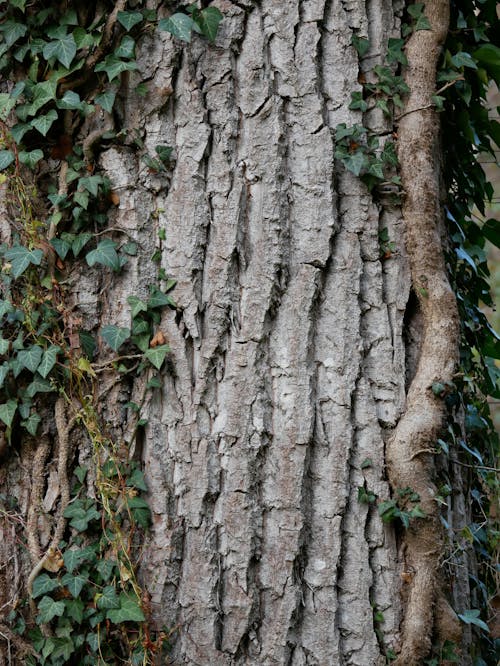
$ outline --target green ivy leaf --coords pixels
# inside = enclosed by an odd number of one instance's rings
[[[44,351],[40,364],[37,369],[39,374],[45,379],[54,366],[56,362],[58,353],[62,352],[61,351],[61,347],[54,345],[52,345]]]
[[[106,325],[101,328],[100,334],[104,341],[117,353],[122,344],[130,338],[130,329],[113,325]]]
[[[109,89],[102,93],[95,98],[94,103],[100,105],[103,109],[109,113],[112,113],[116,95],[116,90]]]
[[[192,18],[186,14],[182,13],[175,13],[168,18],[160,20],[158,25],[159,29],[170,33],[181,40],[189,43],[191,40],[191,34],[194,26],[194,22]]]
[[[156,369],[160,369],[164,361],[167,354],[170,350],[170,347],[167,345],[159,345],[159,346],[152,348],[146,350],[145,356]]]
[[[127,301],[131,308],[131,315],[132,319],[136,318],[139,313],[143,311],[146,312],[148,308],[146,303],[138,297],[132,295],[127,297]]]
[[[74,240],[72,244],[72,250],[75,257],[77,257],[83,248],[93,236],[90,232],[85,232],[76,235]]]
[[[42,348],[37,345],[33,345],[27,349],[18,351],[17,358],[23,367],[29,370],[33,373],[35,373],[40,363],[42,356]]]
[[[149,298],[147,302],[148,309],[158,308],[173,304],[172,298],[160,290],[160,289],[153,285],[151,289],[151,293]]]
[[[122,39],[119,46],[114,52],[114,57],[120,58],[133,59],[135,56],[135,40],[131,37],[129,35],[125,35]]]
[[[5,169],[13,163],[15,158],[13,153],[9,150],[0,150],[0,171],[4,170]]]
[[[197,15],[196,23],[197,23],[202,33],[209,41],[214,42],[216,38],[220,22],[223,20],[223,16],[219,9],[212,6],[204,9]]]
[[[36,149],[28,152],[26,151],[20,151],[18,155],[19,157],[19,161],[23,164],[27,165],[32,170],[36,165],[43,157],[43,153],[41,149]]]
[[[477,66],[470,54],[465,52],[460,51],[454,55],[451,59],[452,64],[457,68],[466,67],[477,69]]]
[[[57,89],[57,82],[52,80],[48,80],[44,82],[36,84],[33,91],[33,100],[28,110],[28,115],[35,115],[39,109],[49,102],[56,99]]]
[[[49,623],[54,617],[63,615],[65,607],[64,601],[56,601],[48,596],[44,596],[38,604],[39,614],[37,618],[37,623]]]
[[[95,567],[104,581],[107,582],[112,577],[116,564],[112,561],[108,559],[99,559],[96,563]]]
[[[9,350],[10,344],[9,340],[3,338],[0,331],[0,355],[6,354]]]
[[[130,31],[132,28],[143,20],[143,16],[140,12],[126,11],[120,11],[117,15],[117,19],[119,23],[123,26],[126,31]]]
[[[477,626],[487,632],[490,632],[488,625],[484,621],[480,619],[480,610],[474,609],[466,610],[461,614],[458,614],[458,617],[466,624],[472,624]]]
[[[0,119],[5,122],[7,120],[8,116],[16,104],[16,100],[11,94],[7,93],[0,93]]]
[[[87,264],[91,267],[98,263],[111,268],[114,270],[119,270],[121,266],[119,257],[115,249],[117,244],[109,239],[105,239],[99,243],[96,249],[89,252],[86,256]]]
[[[110,585],[104,587],[100,593],[96,594],[95,599],[96,604],[97,608],[102,609],[116,609],[120,608],[120,600],[114,586]]]
[[[41,421],[41,417],[37,414],[33,413],[26,419],[21,422],[21,426],[27,430],[27,432],[33,436],[36,436],[37,431],[39,425]]]
[[[136,488],[145,492],[147,492],[148,488],[145,481],[144,473],[140,469],[136,468],[132,472],[129,476],[126,481],[126,486]]]
[[[57,120],[58,116],[57,112],[53,108],[47,114],[34,118],[31,122],[32,126],[40,132],[44,137],[56,119]],[[42,155],[43,158],[43,152]]]
[[[342,161],[345,167],[355,175],[359,176],[362,170],[367,166],[368,160],[366,155],[361,151],[356,151],[355,153],[349,154],[342,158]]]
[[[24,13],[27,0],[10,0],[10,4],[11,6],[19,9]]]
[[[67,241],[60,238],[53,238],[50,242],[59,257],[64,260],[72,246]]]
[[[103,62],[98,63],[93,70],[97,72],[102,71],[106,73],[110,82],[112,81],[125,71],[132,71],[138,69],[137,63],[133,61],[126,62],[121,60],[114,55],[108,55]]]
[[[89,176],[80,178],[78,182],[78,187],[88,191],[94,197],[98,197],[98,191],[99,185],[103,185],[104,181],[103,177],[99,175]]]
[[[47,31],[49,37],[57,37],[54,41],[47,43],[43,49],[43,55],[46,60],[49,60],[55,58],[65,67],[69,69],[77,51],[77,48],[75,40],[72,34],[67,34],[67,30],[65,26],[60,26],[51,31]]]
[[[0,405],[0,420],[4,422],[6,426],[10,428],[12,424],[13,419],[17,409],[17,401],[12,399],[5,403]]]
[[[66,586],[73,597],[76,598],[80,596],[80,593],[84,585],[88,583],[88,579],[80,574],[74,575],[68,572],[62,577],[61,581],[62,585]]]
[[[14,245],[5,252],[4,257],[11,262],[11,270],[13,277],[18,278],[27,269],[30,264],[40,265],[43,257],[43,253],[42,250],[38,249],[31,250],[24,246],[20,245]]]
[[[112,623],[119,624],[127,621],[140,622],[145,621],[145,617],[140,607],[137,599],[130,596],[125,593],[121,593],[119,598],[120,606],[116,609],[111,609],[107,611],[106,616]]]
[[[65,614],[68,618],[73,620],[78,624],[82,623],[85,605],[80,599],[67,599],[64,601],[66,609]]]
[[[359,36],[355,34],[352,35],[351,43],[357,52],[360,57],[362,57],[366,54],[369,49],[370,44],[368,39]]]
[[[28,27],[23,23],[18,23],[15,21],[10,19],[0,24],[0,31],[3,35],[3,39],[5,44],[8,49],[20,38],[24,36],[28,32]]]
[[[497,84],[500,84],[500,48],[492,43],[483,44],[483,45],[475,51],[472,54],[475,60],[477,60],[487,71],[490,76],[494,79]]]
[[[37,373],[36,373],[33,380],[27,388],[26,393],[29,398],[33,398],[37,393],[47,393],[56,390],[48,380],[43,378]]]
[[[50,577],[47,573],[43,573],[37,576],[33,582],[32,595],[33,599],[46,594],[60,587],[58,579]]]
[[[57,100],[57,104],[58,108],[62,109],[75,110],[84,110],[84,104],[81,100],[79,94],[71,90],[67,90],[61,99]]]

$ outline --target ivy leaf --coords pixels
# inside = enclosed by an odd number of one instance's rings
[[[151,519],[151,512],[148,504],[143,498],[139,497],[131,497],[128,501],[128,507],[130,510],[134,519],[139,525],[145,529],[150,525]]]
[[[74,620],[74,621],[79,624],[83,621],[84,603],[79,599],[68,599],[64,601],[66,608],[66,616],[70,619]]]
[[[12,275],[17,278],[27,269],[30,264],[40,265],[43,257],[43,252],[39,249],[30,250],[26,247],[21,245],[14,245],[5,252],[4,257],[11,262],[12,267],[11,268]]]
[[[108,325],[101,328],[101,336],[106,343],[116,352],[126,340],[128,340],[130,336],[130,329],[123,327],[121,328],[114,325]]]
[[[0,387],[2,387],[8,374],[9,370],[9,366],[8,362],[4,361],[4,362],[0,367]]]
[[[151,289],[151,293],[147,303],[148,308],[156,308],[163,307],[168,305],[172,305],[173,302],[170,296],[169,296],[156,287],[154,285]]]
[[[120,600],[117,594],[116,589],[114,586],[109,585],[104,587],[101,593],[97,594],[95,598],[97,608],[102,609],[116,609],[120,608]]]
[[[361,37],[359,37],[355,34],[352,35],[351,43],[357,52],[360,57],[363,57],[367,52],[369,48],[370,44],[368,39]]]
[[[127,301],[131,308],[131,315],[132,319],[136,318],[138,314],[142,311],[147,311],[147,304],[139,298],[135,296],[131,295],[131,296],[127,297]]]
[[[0,420],[4,422],[7,427],[11,427],[14,416],[17,409],[17,401],[11,399],[6,403],[0,405]]]
[[[133,61],[122,61],[114,55],[108,55],[103,62],[97,64],[93,70],[97,72],[104,71],[107,75],[110,82],[119,76],[123,71],[130,71],[138,69],[137,63]]]
[[[13,162],[15,158],[13,153],[9,150],[0,150],[0,171],[1,171],[7,168]]]
[[[145,617],[138,603],[138,601],[125,593],[121,593],[119,598],[120,604],[119,608],[108,610],[106,616],[112,623],[119,624],[127,621],[140,622],[145,621]]]
[[[132,28],[143,20],[143,16],[140,12],[124,11],[120,11],[117,15],[117,19],[119,23],[123,26],[126,31],[130,31]]]
[[[354,154],[345,156],[342,160],[346,168],[354,174],[354,175],[359,176],[361,172],[366,165],[367,161],[367,157],[364,153],[360,151],[356,151]]]
[[[42,378],[38,373],[36,373],[33,380],[27,388],[26,393],[27,397],[32,398],[38,393],[44,393],[51,392],[55,390],[51,383],[46,379]]]
[[[500,248],[500,225],[499,221],[493,218],[489,218],[484,224],[482,228],[482,232],[485,237],[498,248]]]
[[[470,54],[465,52],[460,51],[454,55],[451,59],[452,64],[457,68],[466,67],[477,69],[477,66]]]
[[[68,588],[69,592],[72,594],[73,598],[79,597],[81,591],[84,585],[88,582],[87,578],[79,574],[75,575],[75,576],[70,573],[66,573],[61,579],[61,583]]]
[[[0,30],[3,34],[3,38],[7,48],[10,48],[17,40],[25,35],[28,29],[28,27],[23,23],[18,23],[13,20],[7,20],[0,26]]]
[[[39,614],[37,618],[38,623],[42,624],[50,622],[54,617],[63,615],[65,607],[64,601],[56,601],[48,596],[44,596],[38,604]]]
[[[96,563],[96,568],[103,580],[103,581],[107,582],[111,577],[116,566],[114,562],[108,559],[99,559]]]
[[[53,41],[47,43],[43,49],[43,55],[46,60],[49,60],[55,57],[63,66],[69,69],[77,51],[77,48],[75,40],[72,34],[66,34],[66,26],[59,26],[48,36],[56,36],[57,38]]]
[[[61,351],[60,346],[52,345],[44,351],[42,359],[37,369],[39,374],[45,379],[55,365],[58,353]]]
[[[148,488],[145,481],[144,474],[140,469],[136,468],[133,471],[127,479],[126,482],[126,486],[136,488],[145,492],[147,492]]]
[[[102,176],[97,175],[93,176],[89,176],[80,178],[78,182],[78,186],[88,191],[92,196],[97,197],[98,193],[98,189],[99,185],[103,184],[104,180]]]
[[[112,113],[116,95],[116,91],[112,90],[113,89],[109,89],[102,93],[95,98],[94,103],[100,105],[103,109],[109,113]]]
[[[7,93],[0,93],[0,119],[5,122],[12,109],[16,106],[16,99],[11,95]]]
[[[125,35],[122,39],[119,46],[114,52],[114,56],[118,58],[122,58],[131,59],[135,57],[135,40],[131,37],[129,35]]]
[[[458,614],[458,617],[466,624],[472,624],[477,626],[487,632],[490,631],[488,626],[485,622],[480,619],[480,610],[474,609],[466,610],[461,614]]]
[[[35,115],[40,108],[50,101],[56,99],[57,87],[57,82],[52,80],[48,80],[44,82],[36,84],[33,90],[33,100],[28,110],[28,115]]]
[[[152,348],[146,350],[145,356],[156,369],[160,369],[164,361],[167,354],[170,350],[170,347],[167,345],[159,345],[159,346]]]
[[[32,170],[36,164],[43,158],[43,153],[41,149],[36,149],[28,152],[26,151],[20,151],[18,155],[19,157],[19,161],[23,164],[27,165]]]
[[[61,99],[57,100],[57,104],[58,108],[63,109],[76,110],[83,110],[84,105],[80,98],[79,94],[71,90],[67,90]]]
[[[72,246],[67,241],[60,238],[53,238],[50,242],[54,248],[58,256],[63,260],[64,260]]]
[[[73,254],[77,257],[83,248],[92,237],[92,233],[87,232],[76,235],[72,245]]]
[[[18,351],[17,358],[23,367],[29,370],[33,373],[35,373],[40,363],[42,356],[42,350],[40,346],[36,345],[32,345],[32,346],[25,350]]]
[[[197,22],[203,35],[206,36],[209,41],[214,42],[217,35],[219,25],[223,18],[223,16],[219,9],[215,7],[207,7],[200,12],[197,17]]]
[[[41,575],[37,576],[33,582],[32,595],[33,598],[36,598],[42,595],[44,595],[60,587],[59,581],[55,578],[50,577],[47,573],[42,573]]]
[[[117,244],[109,239],[105,239],[99,243],[96,249],[89,252],[86,256],[87,264],[91,267],[98,263],[111,268],[114,270],[119,270],[121,266],[119,257],[115,249]]]
[[[10,0],[10,4],[11,6],[19,9],[24,13],[27,0]]]
[[[182,13],[175,13],[168,18],[160,20],[158,25],[159,29],[170,33],[181,40],[189,43],[191,40],[191,34],[194,26],[194,22],[192,18],[186,14]]]
[[[498,85],[500,82],[500,48],[492,43],[484,44],[473,53],[473,57],[486,69],[488,73],[495,81]]]
[[[21,426],[25,428],[29,434],[36,437],[37,430],[39,425],[41,421],[41,417],[35,413],[30,415],[27,419],[21,421]]]
[[[9,340],[3,338],[0,332],[0,355],[6,354],[9,350],[10,344]]]
[[[52,108],[47,114],[34,118],[31,122],[32,126],[40,132],[44,137],[56,119],[57,120],[58,116],[57,112]],[[43,158],[43,152],[42,155]]]

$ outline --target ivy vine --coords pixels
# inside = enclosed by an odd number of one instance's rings
[[[4,82],[0,94],[0,183],[5,189],[11,237],[0,245],[0,435],[4,456],[15,443],[18,430],[33,440],[34,454],[31,503],[25,528],[32,569],[25,586],[28,594],[4,620],[18,652],[26,664],[152,664],[168,643],[169,628],[152,629],[149,601],[136,575],[143,532],[149,528],[150,510],[143,495],[147,490],[143,472],[131,454],[133,439],[145,422],[140,414],[147,392],[161,386],[157,373],[165,364],[170,349],[160,327],[162,309],[176,306],[170,294],[176,283],[160,269],[147,297],[129,295],[130,326],[104,325],[98,331],[83,329],[68,296],[67,278],[87,265],[120,274],[138,250],[135,243],[108,226],[108,209],[119,202],[108,178],[98,171],[97,158],[100,144],[121,141],[112,124],[78,139],[83,124],[97,114],[112,116],[123,75],[136,70],[135,43],[143,32],[157,28],[189,43],[195,33],[214,42],[222,15],[215,7],[200,9],[195,4],[161,19],[152,9],[129,7],[124,0],[99,4],[13,0],[0,13],[0,69]],[[115,441],[100,408],[99,376],[104,372],[115,372],[118,378],[146,374],[142,400],[126,404],[133,433],[129,442]],[[59,499],[49,547],[42,551],[36,530],[44,482],[43,466],[51,448],[48,423],[54,423],[58,450]],[[93,468],[72,465],[70,435],[78,429],[92,446]],[[172,147],[158,145],[155,158],[142,154],[148,168],[159,174],[169,169]],[[14,501],[0,496],[2,518],[16,525],[23,523]],[[102,343],[112,351],[98,363]],[[52,173],[40,167],[52,159]]]

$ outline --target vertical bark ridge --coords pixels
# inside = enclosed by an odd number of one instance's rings
[[[143,576],[149,583],[157,622],[179,626],[172,659],[184,664],[362,664],[378,657],[370,603],[387,608],[387,636],[394,634],[399,615],[391,612],[395,587],[394,545],[388,532],[357,499],[357,486],[365,480],[380,495],[387,491],[383,477],[383,439],[379,422],[392,423],[400,406],[401,381],[390,351],[399,342],[402,315],[396,304],[400,274],[378,264],[378,215],[363,187],[347,173],[339,177],[334,171],[332,131],[339,122],[355,123],[359,116],[348,108],[359,65],[350,34],[366,25],[366,5],[328,0],[275,2],[267,0],[246,8],[220,0],[226,13],[218,49],[196,40],[181,53],[169,37],[145,50],[144,59],[162,63],[151,71],[151,86],[158,91],[172,91],[145,114],[146,143],[152,154],[157,143],[175,146],[175,164],[168,189],[148,174],[143,175],[145,208],[152,192],[167,239],[162,246],[164,267],[177,281],[175,295],[180,311],[165,315],[162,325],[171,343],[173,375],[164,377],[164,390],[151,404],[144,452],[154,520],[152,538],[144,557]],[[108,151],[108,171],[128,160]],[[361,461],[371,455],[374,468],[360,472]],[[397,227],[397,216],[388,212],[388,223]],[[350,623],[353,608],[359,609],[359,620]],[[384,347],[383,361],[377,362],[379,347]]]

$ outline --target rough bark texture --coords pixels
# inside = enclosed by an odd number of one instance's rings
[[[165,33],[143,35],[137,61],[149,91],[144,99],[134,92],[139,78],[122,81],[120,122],[131,142],[102,151],[99,164],[109,175],[121,202],[110,224],[138,242],[139,251],[119,277],[92,269],[74,281],[73,292],[85,329],[105,324],[129,325],[128,294],[144,296],[158,269],[150,255],[159,247],[165,271],[178,282],[174,294],[178,310],[165,315],[161,326],[172,348],[169,370],[147,408],[148,425],[136,444],[146,470],[154,523],[143,553],[140,576],[150,593],[157,626],[178,627],[172,638],[171,663],[195,665],[365,666],[385,663],[385,649],[400,650],[402,572],[408,563],[418,571],[411,589],[400,664],[416,664],[428,646],[432,624],[414,612],[421,591],[434,586],[436,573],[435,538],[430,555],[420,530],[409,534],[407,563],[399,551],[393,526],[383,526],[375,507],[358,502],[358,487],[364,486],[384,500],[391,496],[385,469],[385,443],[390,439],[391,482],[399,487],[419,485],[425,509],[435,516],[424,462],[414,480],[405,473],[437,428],[428,386],[452,373],[453,359],[429,368],[420,364],[408,394],[408,413],[391,436],[406,406],[405,377],[416,372],[406,364],[416,357],[403,335],[411,278],[404,237],[419,248],[411,258],[415,284],[425,274],[429,299],[420,301],[425,322],[422,358],[432,355],[427,347],[456,334],[454,316],[447,325],[431,318],[451,297],[443,272],[436,221],[438,200],[434,140],[426,141],[418,163],[429,197],[407,200],[405,230],[400,210],[376,203],[362,183],[334,162],[333,132],[337,124],[360,122],[360,113],[348,109],[351,92],[358,90],[359,59],[351,43],[352,33],[371,38],[363,70],[382,62],[389,36],[399,36],[403,2],[384,0],[264,0],[260,2],[216,0],[225,17],[215,47],[197,38],[185,47]],[[2,471],[5,487],[20,494],[20,514],[26,513],[30,489],[21,480],[26,469],[34,492],[45,493],[44,507],[52,508],[56,473],[49,464],[46,486],[32,471],[33,445],[24,443]],[[140,382],[126,390],[103,381],[103,411],[125,438],[128,428],[123,404],[142,392]],[[175,162],[167,177],[152,174],[141,164],[131,143],[138,130],[152,156],[158,143],[175,147]],[[398,250],[386,260],[380,258],[379,231],[386,227]],[[40,526],[40,544],[31,546],[33,565],[48,547],[41,517],[27,516]],[[412,113],[400,124],[400,136],[412,137],[417,116]],[[87,444],[71,440],[80,464],[91,458]],[[442,34],[422,32],[431,40],[414,48],[438,50]],[[375,112],[366,121],[375,132],[391,130]],[[408,101],[408,109],[428,102],[427,90]],[[427,264],[422,268],[422,242],[430,245]],[[384,623],[374,623],[374,610],[383,613]],[[37,448],[39,457],[50,455],[46,445]],[[415,240],[412,227],[429,234]],[[15,536],[9,533],[1,541],[3,549]],[[401,151],[418,152],[402,140]],[[434,114],[429,114],[429,130],[435,131]],[[165,229],[166,241],[158,240],[158,229]]]

